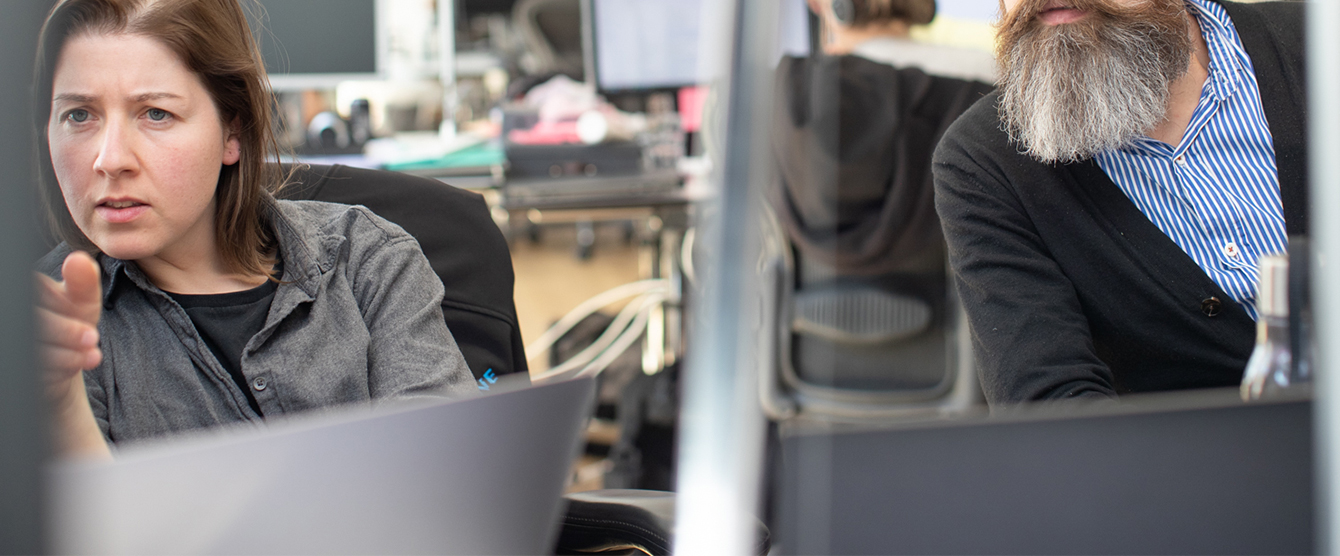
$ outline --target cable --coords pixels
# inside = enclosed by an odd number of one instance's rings
[[[618,336],[626,327],[640,308],[638,303],[630,301],[594,342],[580,352],[532,379],[542,379],[560,375],[571,370],[581,367],[594,359],[618,338]]]
[[[668,290],[669,284],[666,279],[650,279],[624,284],[601,293],[580,304],[548,329],[536,340],[525,347],[528,362],[550,348],[553,343],[583,319],[600,309],[622,299],[636,295],[648,293],[659,289]]]
[[[601,335],[589,346],[567,360],[552,368],[532,377],[532,382],[544,382],[590,363],[609,347],[617,341],[638,313],[648,311],[648,307],[663,302],[666,297],[663,293],[654,292],[645,294],[625,306]]]
[[[563,380],[574,377],[587,369],[584,365],[588,366],[612,345],[621,340],[627,331],[630,321],[636,322],[636,315],[647,311],[646,307],[665,301],[662,295],[646,295],[637,300],[629,303],[604,332],[592,345],[557,366],[532,377],[532,382],[539,383]],[[562,376],[569,373],[575,376]]]
[[[696,278],[693,257],[693,249],[696,238],[696,227],[690,227],[684,233],[681,246],[680,259],[683,276],[687,278],[688,283],[692,284],[696,283]]]
[[[577,374],[577,377],[594,376],[606,369],[613,361],[625,352],[632,344],[640,339],[647,326],[654,307],[665,300],[665,296],[661,296],[657,299],[647,299],[641,306],[633,322],[619,336],[609,348]]]

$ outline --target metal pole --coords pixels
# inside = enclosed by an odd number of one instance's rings
[[[456,87],[455,28],[456,4],[455,0],[438,0],[436,8],[437,21],[438,63],[439,80],[442,88],[442,119],[439,129],[441,139],[447,142],[454,141],[457,130],[454,118],[458,103]]]
[[[1311,282],[1313,293],[1317,356],[1315,392],[1315,446],[1317,509],[1315,523],[1316,547],[1320,554],[1333,554],[1340,550],[1340,484],[1336,471],[1340,460],[1340,378],[1335,373],[1340,367],[1340,352],[1330,346],[1340,345],[1340,320],[1334,318],[1340,308],[1340,290],[1332,287],[1340,259],[1340,222],[1333,217],[1340,208],[1340,101],[1340,32],[1340,3],[1333,0],[1311,0],[1307,6],[1307,45],[1309,101],[1310,187],[1313,261]]]
[[[39,254],[35,248],[36,230],[32,133],[30,121],[30,85],[38,31],[50,1],[37,0],[4,0],[0,15],[0,165],[4,202],[0,202],[0,269],[0,377],[0,553],[30,554],[44,552],[42,468],[48,450],[42,394],[34,355],[32,330],[31,265]]]
[[[725,23],[729,61],[714,89],[716,119],[725,127],[707,141],[715,168],[716,198],[697,207],[700,220],[697,235],[703,257],[691,305],[690,340],[685,367],[679,444],[676,554],[751,554],[753,550],[753,516],[758,515],[765,424],[759,403],[757,374],[768,359],[758,352],[772,326],[761,321],[760,237],[762,192],[773,170],[766,130],[772,95],[771,66],[774,51],[778,9],[776,0],[737,0],[728,2],[704,2],[704,21],[703,29],[713,29],[712,23]],[[714,51],[706,46],[699,50],[705,58]]]

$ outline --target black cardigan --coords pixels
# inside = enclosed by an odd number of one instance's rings
[[[949,129],[934,156],[936,205],[941,217],[958,288],[969,315],[984,392],[992,403],[1231,385],[1238,384],[1254,341],[1254,322],[1195,262],[1145,216],[1092,160],[1066,165],[1046,165],[1021,154],[1002,130],[997,111],[998,96],[994,93],[976,104]],[[1243,4],[1223,2],[1251,58],[1274,143],[1287,231],[1292,235],[1307,233],[1306,107],[1301,3]]]

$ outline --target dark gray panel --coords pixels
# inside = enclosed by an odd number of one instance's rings
[[[587,378],[526,388],[525,381],[496,384],[491,390],[523,387],[478,398],[363,414],[357,410],[307,416],[273,424],[266,430],[222,429],[160,443],[143,443],[120,448],[114,465],[62,465],[52,473],[53,521],[62,531],[53,548],[65,554],[542,554],[552,545],[561,514],[561,495],[594,399],[594,380]]]
[[[267,70],[271,73],[376,73],[376,0],[261,0],[260,4],[264,7],[264,30],[256,33]],[[251,14],[253,31],[257,29],[255,14]]]
[[[783,439],[782,503],[774,530],[785,553],[868,554],[872,553],[1119,554],[1309,554],[1313,547],[1311,403],[1292,403],[1207,407],[1061,419],[982,421],[959,425],[833,435],[803,435]]]
[[[42,551],[40,467],[46,452],[38,376],[33,363],[31,324],[31,262],[36,258],[33,154],[29,118],[29,90],[38,31],[50,2],[41,0],[4,0],[0,15],[0,169],[4,199],[0,204],[0,259],[7,262],[0,266],[0,366],[0,553],[36,553]]]

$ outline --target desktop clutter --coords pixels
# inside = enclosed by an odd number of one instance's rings
[[[663,92],[646,95],[645,112],[623,111],[599,95],[593,87],[559,74],[525,91],[500,109],[505,150],[510,164],[509,175],[518,178],[561,178],[629,175],[675,169],[680,158],[686,154],[686,136],[697,131],[700,119],[702,91],[695,87],[680,89],[678,96]]]

